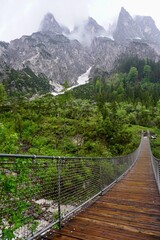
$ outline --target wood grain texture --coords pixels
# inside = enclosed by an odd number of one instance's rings
[[[111,189],[94,203],[83,211],[78,214],[65,224],[61,230],[51,230],[44,236],[40,239],[53,240],[72,240],[76,239],[85,240],[101,240],[105,239],[114,240],[137,240],[135,239],[144,240],[160,240],[160,198],[153,173],[151,162],[150,147],[148,138],[143,138],[142,146],[141,148],[139,157],[136,163],[129,173]]]

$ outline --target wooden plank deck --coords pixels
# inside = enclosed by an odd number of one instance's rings
[[[134,240],[138,239],[142,240],[160,240],[160,198],[154,177],[151,164],[150,147],[148,138],[143,138],[142,146],[138,160],[130,172],[108,192],[100,198],[88,208],[81,212],[71,220],[67,222],[61,230],[52,230],[40,239],[51,240],[73,240],[77,239],[82,240],[102,240],[106,239],[113,240]]]

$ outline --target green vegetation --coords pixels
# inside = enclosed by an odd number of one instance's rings
[[[51,87],[47,78],[43,75],[36,76],[29,67],[25,68],[21,70],[16,70],[8,68],[10,67],[5,66],[5,70],[1,71],[0,72],[0,83],[2,83],[8,95],[14,97],[19,97],[24,96],[27,98],[31,97],[36,94],[38,94],[39,95],[48,93],[51,89]],[[1,93],[1,89],[0,91]]]
[[[0,86],[0,106],[1,110],[0,117],[0,152],[11,153],[18,153],[75,156],[108,156],[128,154],[135,149],[139,142],[141,129],[150,128],[152,132],[157,132],[160,126],[160,119],[159,115],[160,111],[160,81],[158,81],[158,73],[160,77],[159,63],[154,63],[148,60],[141,60],[134,58],[124,59],[118,67],[118,72],[111,75],[105,74],[99,70],[100,74],[87,84],[74,89],[56,97],[49,95],[29,101],[21,97],[21,99],[17,96],[11,98],[8,93],[8,98],[2,83]],[[14,79],[18,78],[16,73],[12,72]]]
[[[106,156],[119,155],[129,153],[136,147],[134,142],[132,140],[132,134],[128,127],[130,123],[135,120],[135,114],[138,114],[139,109],[133,114],[131,114],[134,109],[128,110],[129,106],[127,104],[109,103],[100,104],[102,102],[97,103],[87,100],[73,99],[66,95],[55,98],[51,96],[36,99],[32,101],[28,102],[21,99],[21,101],[15,100],[6,105],[1,108],[0,121],[0,153],[20,153],[49,155],[74,156]],[[140,138],[140,134],[139,132],[138,143]],[[138,108],[142,108],[141,104]]]
[[[151,140],[154,155],[160,158],[160,150],[159,152],[160,141],[160,63],[154,63],[148,60],[140,60],[136,58],[128,58],[121,61],[116,72],[110,75],[102,71],[87,84],[76,88],[61,95],[55,97],[49,94],[32,100],[26,99],[38,91],[43,94],[50,90],[47,81],[42,77],[40,78],[35,76],[30,69],[26,69],[24,73],[13,70],[9,72],[11,81],[1,81],[0,88],[0,153],[14,153],[57,156],[111,157],[118,155],[125,155],[130,153],[137,148],[140,140],[142,130],[150,130],[151,133],[157,134],[157,138]],[[2,194],[2,201],[8,203],[12,199],[12,206],[6,205],[2,210],[8,217],[7,221],[13,226],[12,229],[3,229],[3,239],[12,239],[14,230],[22,226],[26,223],[33,222],[32,229],[33,232],[38,224],[33,218],[23,218],[23,214],[30,206],[30,202],[25,200],[31,195],[41,192],[45,189],[49,192],[51,186],[57,193],[57,168],[56,163],[41,164],[45,166],[45,172],[42,166],[37,176],[34,170],[34,163],[32,158],[26,162],[19,159],[12,165],[16,168],[10,169],[6,162],[7,175],[0,167],[0,189],[3,189]],[[88,179],[94,181],[94,170],[98,166],[95,162],[91,167],[81,159],[76,175],[74,173],[74,166],[64,162],[64,168],[61,169],[62,179],[62,188],[66,188],[70,195],[70,199],[62,198],[63,203],[68,204],[70,200],[77,201],[72,195],[82,188],[84,192],[84,183],[89,184]],[[104,175],[108,177],[106,182],[111,182],[114,178],[114,169],[112,164],[103,162]],[[119,165],[116,170],[118,175],[122,172],[123,166]],[[35,203],[34,208],[36,212],[42,212]],[[33,184],[30,176],[35,177],[37,184]],[[79,189],[72,187],[75,183],[79,184]],[[47,177],[49,179],[46,185],[42,185]],[[15,203],[16,215],[12,208]],[[67,178],[72,170],[72,178]],[[84,197],[89,197],[87,189]],[[19,195],[26,195],[24,199]],[[19,95],[23,92],[25,97]],[[67,81],[64,88],[67,89]],[[0,219],[0,225],[4,224]],[[26,185],[29,186],[26,192]],[[13,81],[15,85],[11,87]],[[31,89],[31,94],[27,95]],[[47,198],[50,199],[49,193]]]
[[[137,58],[133,58],[125,57],[118,62],[117,66],[117,70],[113,73],[109,75],[102,71],[103,70],[96,71],[96,76],[87,84],[83,86],[80,86],[72,90],[72,93],[75,98],[80,98],[84,100],[88,99],[94,101],[98,107],[104,119],[105,118],[106,110],[106,104],[110,104],[112,111],[112,115],[115,110],[113,106],[117,105],[118,112],[121,116],[129,132],[134,127],[134,131],[130,132],[134,134],[135,129],[150,129],[151,132],[157,134],[157,139],[152,140],[153,144],[152,145],[153,150],[156,154],[156,156],[160,158],[159,147],[159,137],[160,119],[159,115],[160,111],[160,62],[156,63],[152,61],[147,59],[143,60]]]

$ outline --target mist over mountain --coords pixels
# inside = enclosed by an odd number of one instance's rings
[[[63,24],[63,26],[58,23],[52,13],[47,13],[44,17],[44,18],[40,24],[40,26],[39,31],[45,33],[62,34],[67,34],[65,35],[70,34],[70,30],[65,26]]]
[[[149,16],[139,16],[133,17],[122,7],[116,24],[111,24],[109,30],[105,29],[91,17],[90,17],[77,26],[71,31],[64,25],[59,24],[51,13],[46,14],[40,24],[39,31],[29,36],[23,36],[19,39],[15,39],[9,43],[0,42],[0,60],[5,63],[9,69],[13,69],[17,71],[25,69],[29,69],[38,77],[40,76],[47,80],[51,87],[52,91],[55,90],[58,85],[63,85],[65,81],[68,81],[69,85],[72,86],[77,84],[78,77],[87,71],[91,66],[92,68],[90,76],[94,76],[94,69],[99,68],[108,72],[109,73],[115,69],[117,62],[123,56],[136,56],[142,59],[150,59],[154,61],[159,61],[160,57],[160,32],[156,26],[154,20]],[[4,74],[6,68],[0,67],[0,75]],[[3,77],[3,82],[8,80],[5,80]]]
[[[72,39],[76,39],[81,43],[86,46],[90,46],[94,38],[99,37],[106,37],[107,35],[107,33],[105,29],[100,25],[91,17],[89,17],[86,21],[82,22],[81,25],[76,26],[72,32],[70,34],[69,38]]]

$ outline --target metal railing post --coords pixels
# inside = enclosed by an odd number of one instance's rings
[[[103,183],[102,170],[102,160],[101,159],[99,160],[100,166],[100,170],[99,168],[100,172],[99,171],[100,176],[99,178],[100,180],[100,191],[101,193],[100,194],[102,197],[103,193]]]
[[[61,229],[61,161],[60,156],[57,160],[58,175],[58,215],[59,225],[59,229]]]
[[[158,161],[158,172],[157,176],[158,174],[158,180],[157,178],[159,192],[160,194],[160,161]]]

